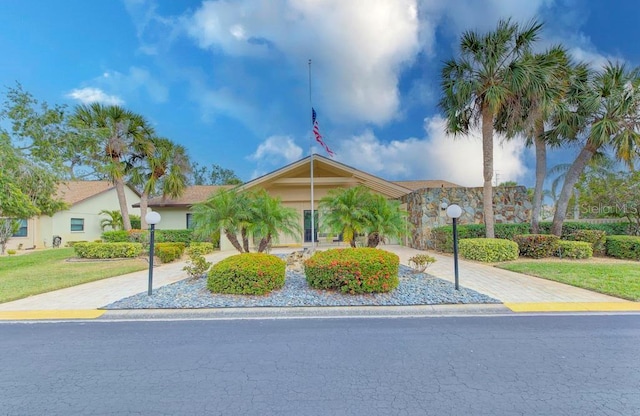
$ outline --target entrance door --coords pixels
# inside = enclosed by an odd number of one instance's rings
[[[304,210],[304,242],[311,242],[311,210]],[[318,211],[314,209],[314,241],[318,243]]]

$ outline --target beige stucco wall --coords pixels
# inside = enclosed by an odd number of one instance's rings
[[[177,208],[157,207],[152,210],[159,213],[161,217],[160,223],[156,225],[156,229],[187,229],[187,224],[186,219],[187,217],[188,209],[184,208]]]
[[[17,248],[21,242],[24,248],[34,247],[43,248],[52,247],[53,236],[58,235],[62,238],[62,246],[71,241],[91,241],[100,239],[102,232],[100,221],[107,217],[98,215],[101,210],[120,210],[115,188],[89,198],[74,205],[67,210],[59,212],[51,216],[43,216],[28,220],[28,237],[14,237],[10,239],[7,248]],[[140,215],[140,208],[132,208],[131,205],[140,201],[139,196],[129,188],[125,186],[125,192],[130,214]],[[71,232],[71,218],[79,218],[84,219],[84,231]]]

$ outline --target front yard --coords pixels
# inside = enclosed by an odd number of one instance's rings
[[[636,262],[599,258],[595,258],[587,260],[563,260],[557,259],[523,260],[495,265],[497,267],[555,281],[633,301],[640,301],[640,263]]]
[[[51,249],[13,256],[6,256],[0,257],[0,303],[19,299],[34,295],[98,280],[142,270],[149,267],[146,259],[133,259],[109,261],[66,261],[75,257],[73,248],[62,248],[60,249]]]

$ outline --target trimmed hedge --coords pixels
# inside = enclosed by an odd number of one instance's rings
[[[187,253],[194,256],[201,255],[211,254],[215,250],[214,243],[208,242],[194,242],[196,241],[190,243],[187,249]]]
[[[583,222],[573,222],[569,221],[563,223],[561,239],[565,239],[572,234],[579,230],[599,230],[603,231],[608,235],[625,235],[630,233],[630,224],[627,222],[622,222],[595,224]],[[539,225],[541,234],[550,234],[552,222],[541,222]]]
[[[112,243],[115,242],[130,242],[129,235],[128,231],[120,230],[114,231],[107,231],[102,233],[102,241]]]
[[[606,238],[606,232],[601,230],[578,230],[568,236],[566,240],[573,241],[587,242],[592,245],[593,253],[604,254],[604,249]]]
[[[159,258],[162,263],[168,263],[180,258],[181,258],[185,250],[186,245],[180,242],[176,243],[172,242],[160,242],[155,244],[155,255]]]
[[[518,258],[519,251],[518,244],[510,240],[504,239],[470,238],[472,239],[464,239],[459,241],[459,250],[461,257],[471,260],[486,262],[497,262],[515,260]]]
[[[212,266],[208,273],[207,287],[213,293],[235,294],[262,295],[284,286],[286,265],[285,261],[273,255],[262,253],[243,253],[226,258]]]
[[[555,235],[541,234],[529,234],[525,235],[518,235],[513,237],[518,246],[520,255],[536,259],[553,256],[555,251],[557,250],[559,238]]]
[[[640,237],[634,236],[615,235],[606,237],[605,247],[606,249],[606,255],[618,258],[625,259],[640,260]]]
[[[557,243],[557,248],[555,252],[556,256],[561,258],[578,259],[585,259],[593,257],[593,247],[591,243],[584,241],[571,241],[559,240]]]
[[[162,229],[155,231],[155,238],[156,242],[181,242],[185,244],[185,245],[189,245],[193,238],[193,229],[176,230]]]
[[[453,252],[453,227],[450,225],[432,229],[432,238],[434,242],[434,248],[439,251],[448,252]],[[512,240],[515,235],[530,233],[530,223],[506,224],[501,223],[494,225],[494,229],[495,237],[499,239],[507,239]],[[484,224],[466,224],[457,226],[458,234],[458,239],[477,238],[484,238],[486,234]]]
[[[81,258],[96,259],[129,258],[134,258],[138,256],[142,253],[143,249],[141,244],[137,243],[118,242],[114,243],[99,243],[87,242],[81,243],[79,242],[74,244],[73,248],[77,256]]]
[[[397,287],[399,283],[398,273],[399,267],[399,258],[396,254],[374,248],[349,248],[347,249],[334,249],[318,252],[304,262],[304,267],[306,279],[310,286],[317,289],[333,289],[352,294],[365,293],[389,292]]]

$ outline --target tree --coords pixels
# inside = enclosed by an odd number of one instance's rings
[[[118,210],[101,210],[98,215],[106,215],[107,217],[100,220],[100,226],[103,231],[108,227],[112,230],[119,230],[123,229],[122,216],[121,212]]]
[[[365,217],[366,213],[364,205],[370,195],[370,191],[365,187],[360,185],[355,187],[334,189],[330,190],[328,194],[319,201],[319,210],[321,213],[321,227],[328,232],[342,235],[344,240],[350,243],[350,247],[356,247],[356,237],[361,233],[365,232],[366,219]]]
[[[0,218],[0,254],[4,255],[7,243],[10,238],[19,230],[20,226],[20,221],[14,219],[8,218]]]
[[[143,117],[119,106],[111,105],[106,106],[98,103],[76,107],[71,123],[85,136],[92,135],[101,149],[92,155],[92,162],[98,171],[104,172],[115,185],[125,230],[130,230],[131,226],[125,192],[125,180],[133,161],[147,157],[153,149],[150,139],[154,131]]]
[[[222,189],[211,195],[205,202],[194,204],[192,208],[193,213],[194,233],[200,237],[209,238],[217,232],[221,230],[231,243],[240,253],[249,251],[247,228],[250,216],[249,207],[249,201],[246,194],[234,190]],[[243,239],[243,244],[241,245],[237,237],[239,231]]]
[[[608,63],[602,71],[590,75],[585,88],[570,96],[569,116],[554,123],[561,134],[581,143],[581,150],[567,172],[556,206],[551,233],[560,236],[570,198],[574,188],[585,168],[596,153],[602,149],[610,149],[617,159],[631,165],[640,143],[640,72],[637,68],[629,70],[622,64]]]
[[[145,217],[147,212],[149,197],[158,193],[163,197],[177,198],[183,194],[187,186],[188,178],[187,176],[191,169],[186,150],[183,146],[174,143],[167,138],[150,137],[153,150],[147,154],[142,156],[138,164],[131,171],[132,182],[141,186],[142,190],[140,203],[141,217],[141,228],[147,229]]]
[[[387,199],[383,196],[378,194],[371,194],[368,198],[365,208],[365,232],[368,234],[367,239],[367,246],[374,248],[378,246],[380,242],[384,242],[389,238],[399,237],[405,235],[409,229],[409,224],[407,220],[407,213],[401,209],[401,205],[400,201]]]
[[[532,193],[532,204],[531,227],[533,233],[539,233],[539,220],[541,215],[543,198],[543,187],[547,172],[546,160],[547,146],[559,146],[562,142],[556,137],[551,137],[545,134],[545,125],[550,119],[553,114],[559,111],[568,92],[573,74],[580,74],[582,65],[572,66],[565,48],[555,46],[543,53],[533,54],[525,54],[524,59],[531,62],[533,69],[531,80],[537,87],[524,89],[521,94],[512,96],[512,102],[503,107],[498,117],[498,129],[512,138],[516,133],[524,136],[526,145],[535,147],[536,162],[535,175],[535,183]]]
[[[283,206],[282,202],[280,198],[270,196],[266,190],[261,190],[250,195],[250,223],[248,230],[255,239],[259,239],[257,252],[263,252],[270,246],[272,242],[277,242],[281,233],[295,238],[300,236],[302,232],[299,215],[295,209]]]
[[[237,176],[233,170],[224,168],[216,164],[212,164],[210,168],[204,166],[200,166],[197,162],[193,162],[191,171],[192,173],[192,178],[191,180],[194,185],[239,185],[244,182]]]
[[[482,130],[483,168],[484,185],[483,190],[484,219],[487,237],[494,238],[493,190],[492,186],[493,170],[493,128],[497,116],[505,105],[513,101],[513,97],[521,95],[526,88],[531,90],[543,87],[533,82],[532,75],[534,71],[532,60],[522,59],[539,35],[542,25],[536,22],[522,26],[507,20],[500,20],[495,31],[482,35],[470,31],[463,34],[460,43],[460,57],[446,62],[442,70],[442,79],[441,86],[443,95],[440,102],[440,108],[445,113],[447,124],[446,131],[453,135],[467,134],[472,126],[480,125]]]
[[[609,172],[602,174],[588,175],[581,187],[580,199],[579,201],[581,209],[587,216],[593,216],[597,218],[625,218],[629,221],[633,234],[640,235],[640,172],[636,171]]]

